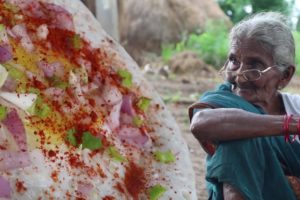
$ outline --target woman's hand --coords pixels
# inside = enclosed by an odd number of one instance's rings
[[[296,178],[298,177],[291,176],[287,176],[289,182],[298,200],[300,199],[300,179]]]

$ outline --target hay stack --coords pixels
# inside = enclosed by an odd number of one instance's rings
[[[181,40],[183,35],[197,30],[202,30],[205,24],[208,19],[222,19],[229,23],[229,20],[214,0],[137,0],[118,0],[122,2],[120,12],[120,24],[121,42],[128,52],[139,62],[144,52],[153,52],[160,54],[162,43],[173,43]]]

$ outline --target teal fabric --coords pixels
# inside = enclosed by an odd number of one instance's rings
[[[286,144],[283,137],[263,137],[254,139],[238,140],[227,142],[219,142],[215,155],[207,157],[207,172],[206,176],[209,199],[216,200],[223,200],[223,182],[229,183],[239,190],[246,199],[253,200],[284,200],[282,199],[292,200],[296,199],[295,195],[288,183],[283,170],[283,164],[290,174],[300,177],[300,147],[299,143],[290,144]],[[237,108],[259,114],[264,114],[261,109],[253,105],[231,92],[231,85],[227,83],[218,87],[215,91],[207,92],[200,98],[200,102],[209,104],[221,108]]]

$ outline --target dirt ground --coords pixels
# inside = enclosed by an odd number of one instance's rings
[[[204,91],[212,89],[223,80],[217,77],[213,78],[197,77],[189,76],[191,77],[185,77],[178,75],[172,75],[167,78],[163,75],[153,74],[146,73],[145,76],[153,85],[161,96],[165,102],[167,106],[174,116],[179,125],[183,136],[187,142],[189,148],[193,166],[195,172],[196,180],[196,185],[198,197],[199,200],[204,200],[208,199],[207,194],[205,187],[205,160],[206,154],[201,148],[197,141],[189,131],[189,122],[187,110],[187,107],[198,99],[198,98]],[[283,91],[289,92],[296,93],[300,94],[300,77],[295,77],[292,81],[288,87]]]

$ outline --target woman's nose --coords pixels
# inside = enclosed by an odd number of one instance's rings
[[[236,76],[235,79],[236,77],[236,82],[240,83],[247,82],[247,81],[244,76],[242,72],[244,71],[245,65],[241,63],[240,67],[239,68],[236,72]]]
[[[243,74],[239,72],[241,71],[240,69],[236,75],[235,80],[238,84],[240,84],[246,82],[247,82],[247,81],[243,75]]]

